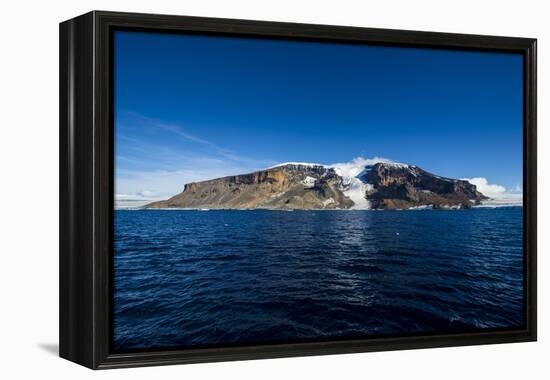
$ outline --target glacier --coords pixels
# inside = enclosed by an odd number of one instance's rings
[[[344,188],[343,193],[355,203],[350,209],[370,209],[370,203],[366,198],[366,192],[372,190],[373,186],[366,181],[365,175],[369,169],[369,167],[378,163],[383,163],[399,167],[409,167],[410,165],[398,162],[387,158],[380,157],[368,158],[358,157],[348,162],[328,164],[305,162],[285,162],[274,165],[268,168],[270,169],[282,166],[291,165],[313,167],[317,166],[334,169],[337,175],[343,178],[343,184]],[[306,180],[305,186],[312,186],[312,182]]]

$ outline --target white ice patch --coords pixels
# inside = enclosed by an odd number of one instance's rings
[[[325,166],[327,165],[315,163],[297,162],[283,162],[285,163],[280,163],[272,166],[267,169],[270,169],[278,167],[290,165],[301,166],[310,167]]]
[[[462,207],[462,205],[456,205],[444,204],[440,206],[441,209],[456,210],[461,209]]]
[[[306,176],[306,177],[302,182],[302,183],[306,189],[312,188],[315,186],[315,182],[318,180],[315,178],[310,176]]]
[[[325,207],[336,202],[334,200],[332,197],[328,199],[323,201],[322,203],[324,207]]]
[[[429,204],[431,205],[427,205],[413,206],[408,208],[408,210],[422,210],[433,209],[433,205]]]
[[[370,202],[366,198],[367,185],[357,178],[353,177],[350,184],[349,188],[343,192],[344,194],[354,202],[354,204],[350,209],[370,209]]]
[[[370,209],[370,202],[365,198],[366,192],[372,190],[372,184],[365,183],[359,178],[364,178],[364,174],[370,169],[366,166],[371,166],[380,162],[393,164],[394,162],[388,159],[376,157],[372,159],[367,159],[360,157],[346,163],[340,163],[327,166],[334,169],[336,173],[343,178],[343,183],[347,188],[343,193],[354,202],[352,209]]]
[[[371,159],[367,159],[362,157],[358,157],[349,162],[327,165],[328,168],[334,168],[337,172],[337,174],[350,178],[359,176],[363,172],[371,169],[365,167],[370,166],[380,163],[383,163],[394,166],[399,167],[408,167],[407,164],[398,163],[392,160],[380,157],[375,157]],[[342,173],[343,174],[338,174],[338,170]]]
[[[336,174],[343,178],[343,185],[348,189],[343,191],[346,196],[354,202],[352,209],[370,209],[370,202],[365,198],[367,191],[373,190],[373,185],[365,182],[362,178],[372,169],[369,167],[378,163],[382,163],[396,167],[403,168],[411,167],[409,165],[397,162],[386,158],[376,157],[370,159],[361,157],[358,157],[349,162],[326,165],[313,163],[297,162],[287,162],[278,164],[271,167],[272,168],[288,165],[298,165],[311,167],[320,166],[327,168],[331,168],[335,170]],[[303,182],[304,186],[312,186],[310,182],[305,182],[312,177],[307,177]]]
[[[410,165],[402,163],[390,161],[388,162],[384,161],[380,161],[378,162],[382,162],[386,164],[386,166],[389,166],[399,168],[409,168],[410,166]]]

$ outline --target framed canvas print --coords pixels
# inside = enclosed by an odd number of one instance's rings
[[[420,32],[94,11],[60,24],[60,356],[91,368],[106,368],[528,341],[536,340],[536,45],[535,39]]]

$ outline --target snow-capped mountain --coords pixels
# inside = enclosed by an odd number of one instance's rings
[[[436,208],[468,208],[488,198],[479,192],[474,185],[464,180],[447,178],[432,174],[416,166],[399,163],[384,159],[365,159],[359,158],[350,162],[330,165],[299,162],[287,162],[262,170],[247,174],[231,176],[186,184],[183,192],[167,200],[151,203],[145,208],[230,208],[245,209],[256,208],[279,209],[397,209],[425,207]]]

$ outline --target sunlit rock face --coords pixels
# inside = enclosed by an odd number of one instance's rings
[[[427,172],[416,166],[396,163],[379,162],[372,165],[360,166],[359,174],[350,176],[348,168],[344,170],[336,165],[293,163],[282,164],[271,168],[251,173],[185,184],[183,192],[169,199],[149,204],[144,208],[198,208],[221,209],[253,209],[258,208],[275,209],[400,209],[420,207],[431,208],[468,208],[488,198],[476,190],[476,186],[466,181],[441,177]]]
[[[322,209],[349,208],[353,206],[353,202],[343,194],[344,187],[341,177],[337,175],[333,169],[318,165],[287,164],[251,173],[186,184],[183,192],[167,200],[153,203],[144,207],[149,208],[231,208],[244,209],[255,208],[278,209]]]

